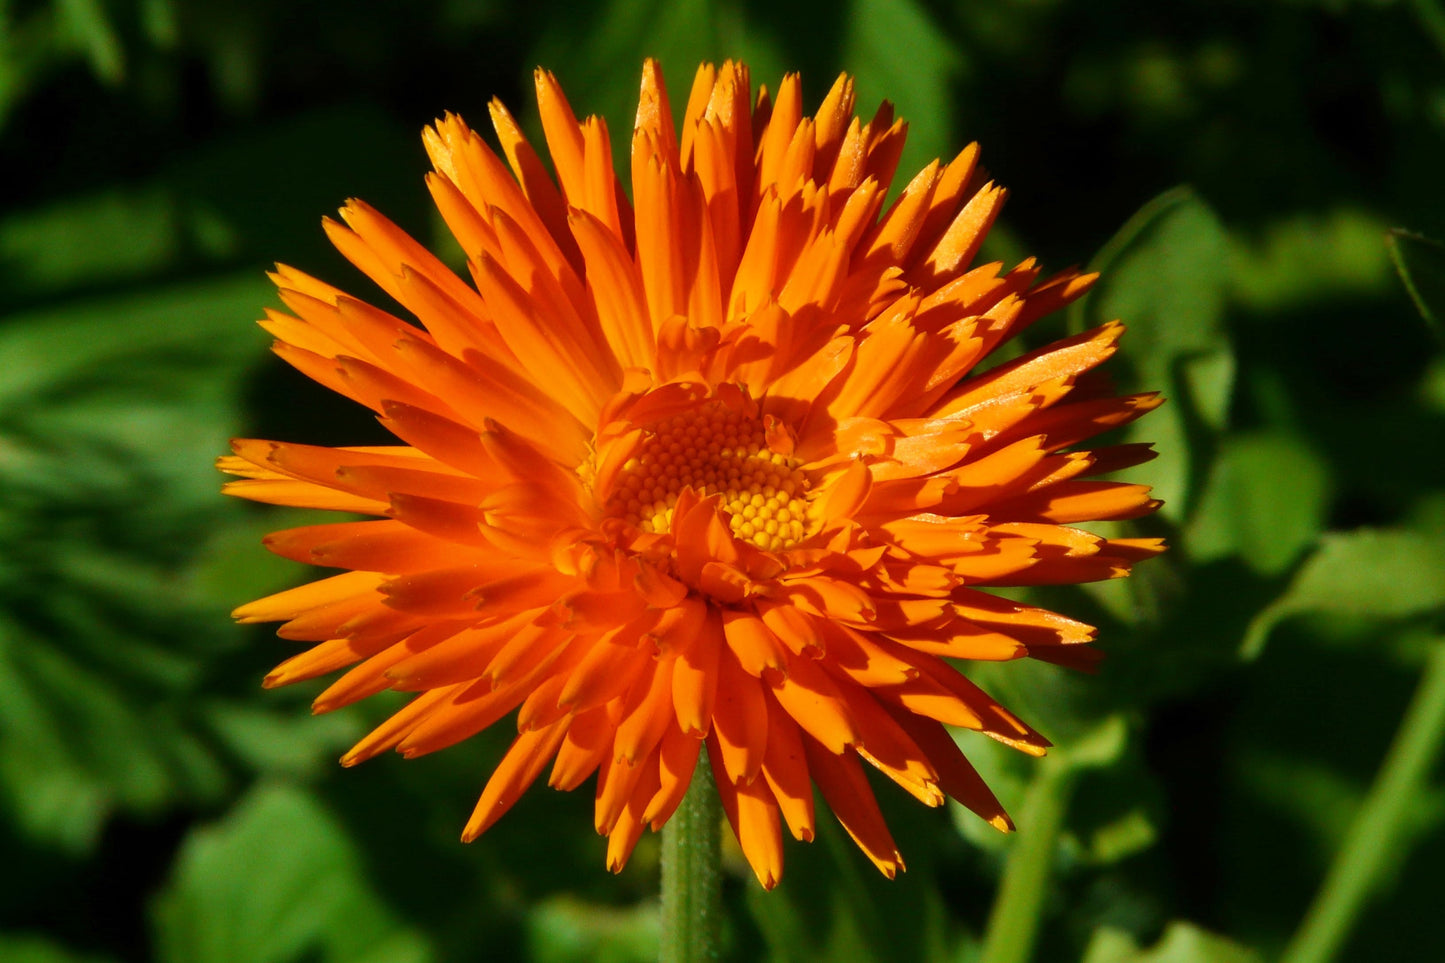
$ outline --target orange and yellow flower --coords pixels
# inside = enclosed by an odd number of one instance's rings
[[[1149,457],[1146,446],[1078,447],[1158,405],[1155,395],[1113,396],[1094,370],[1112,354],[1123,327],[1111,323],[971,375],[998,345],[1087,290],[1094,278],[1072,270],[1043,281],[1032,258],[1012,269],[971,264],[1006,195],[977,167],[977,145],[919,172],[884,209],[906,131],[885,103],[866,124],[853,116],[853,82],[840,77],[814,116],[804,117],[797,75],[753,97],[746,66],[699,69],[678,130],[659,69],[647,62],[631,145],[630,195],[613,171],[608,129],[600,118],[578,122],[552,74],[536,74],[540,115],[557,182],[501,103],[490,105],[503,159],[455,115],[425,130],[431,196],[467,256],[468,281],[366,204],[352,200],[325,229],[339,250],[420,323],[420,327],[287,266],[273,274],[286,308],[263,320],[281,357],[311,378],[375,411],[400,444],[340,449],[241,439],[220,467],[239,477],[226,491],[252,500],[376,516],[273,533],[265,542],[276,554],[344,572],[240,607],[242,622],[283,621],[281,637],[314,644],[266,677],[272,687],[350,668],[315,700],[325,712],[388,689],[417,695],[343,757],[348,766],[393,748],[410,758],[451,745],[515,713],[516,739],[487,784],[463,835],[470,841],[494,823],[550,763],[550,785],[569,791],[596,774],[595,828],[609,837],[608,866],[620,870],[646,826],[657,830],[678,806],[705,746],[731,827],[764,887],[782,876],[782,825],[803,841],[814,836],[814,786],[869,859],[890,876],[903,866],[861,766],[865,761],[930,807],[951,796],[1002,830],[1010,821],[946,728],[973,729],[1034,755],[1049,743],[967,679],[949,660],[1039,659],[1080,668],[1095,660],[1090,625],[989,594],[990,586],[1071,583],[1119,576],[1163,547],[1157,540],[1097,537],[1074,523],[1133,518],[1156,508],[1145,487],[1095,478]]]

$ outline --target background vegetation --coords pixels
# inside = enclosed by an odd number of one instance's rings
[[[906,171],[975,139],[1013,197],[986,254],[1106,268],[1099,291],[1045,334],[1119,315],[1131,323],[1118,380],[1167,391],[1172,403],[1139,426],[1163,456],[1144,470],[1169,504],[1146,530],[1170,535],[1175,549],[1126,584],[1052,593],[1048,601],[1102,625],[1103,672],[1083,678],[1043,665],[1006,665],[977,676],[1061,745],[1044,764],[970,744],[1023,830],[1005,839],[959,811],[930,811],[883,791],[910,872],[885,883],[836,831],[788,850],[784,886],[763,895],[733,856],[728,937],[735,959],[1131,961],[1360,960],[1445,960],[1438,869],[1445,857],[1438,750],[1445,708],[1445,367],[1440,332],[1445,255],[1418,235],[1445,237],[1445,10],[1437,0],[1194,0],[1152,5],[1106,0],[952,3],[912,0],[613,0],[587,6],[538,1],[0,0],[0,866],[0,958],[31,963],[413,963],[483,959],[640,961],[655,952],[656,845],[647,840],[620,879],[606,874],[586,795],[535,790],[498,828],[469,848],[455,837],[506,737],[502,730],[416,763],[389,757],[346,772],[334,760],[385,707],[310,718],[311,687],[262,693],[261,675],[291,650],[267,630],[231,626],[230,608],[304,575],[260,549],[258,536],[299,516],[222,500],[208,463],[237,434],[347,445],[378,437],[373,421],[285,370],[250,321],[275,300],[262,273],[274,259],[371,293],[325,243],[317,219],[361,195],[425,239],[441,234],[422,185],[421,126],[450,108],[482,125],[491,95],[531,116],[530,68],[553,67],[578,106],[627,129],[642,56],[657,54],[680,91],[699,59],[743,55],[763,83],[796,68],[814,105],[840,69],[857,74],[863,111],[886,95],[912,123]]]

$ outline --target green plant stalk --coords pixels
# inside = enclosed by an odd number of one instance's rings
[[[1303,921],[1282,956],[1281,963],[1327,963],[1338,955],[1367,900],[1377,891],[1393,861],[1409,843],[1411,807],[1430,774],[1445,737],[1445,642],[1440,642],[1427,660],[1425,672],[1375,779]]]
[[[1041,761],[1020,811],[1018,840],[1008,857],[998,895],[990,913],[979,963],[1026,963],[1031,959],[1051,876],[1058,839],[1076,782],[1077,769],[1064,754],[1055,754]]]
[[[662,903],[661,963],[702,963],[718,959],[721,914],[720,901],[720,839],[721,805],[714,782],[706,750],[702,749],[692,780],[681,804],[663,828],[661,869]]]
[[[1397,274],[1417,311],[1438,336],[1445,337],[1445,317],[1437,317],[1420,288],[1402,250],[1402,242],[1434,248],[1438,256],[1445,256],[1445,245],[1421,235],[1394,228],[1386,234],[1387,249]],[[1441,31],[1442,52],[1445,52],[1445,14],[1442,14]]]

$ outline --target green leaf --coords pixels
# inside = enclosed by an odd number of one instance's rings
[[[657,959],[660,925],[655,904],[641,904],[623,908],[589,904],[570,896],[563,895],[551,898],[533,907],[527,917],[530,951],[529,958],[537,963],[649,963]]]
[[[1261,957],[1249,948],[1187,922],[1175,921],[1169,924],[1160,940],[1150,949],[1141,949],[1127,933],[1110,927],[1103,927],[1095,931],[1081,963],[1260,963]]]
[[[1305,562],[1284,594],[1257,615],[1250,625],[1241,650],[1246,659],[1258,656],[1271,630],[1286,618],[1307,613],[1349,618],[1400,620],[1437,611],[1445,605],[1445,541],[1435,535],[1398,528],[1325,535],[1318,550]]]
[[[337,522],[361,516],[344,516],[320,510],[268,507],[264,510],[237,512],[211,527],[203,544],[198,546],[187,571],[187,586],[197,597],[219,610],[228,611],[240,604],[290,587],[315,576],[316,570],[312,567],[259,550],[264,537],[271,532],[296,527]]]
[[[39,936],[8,935],[0,933],[0,958],[9,963],[105,963],[106,958],[81,953]]]
[[[1117,862],[1151,847],[1157,841],[1158,833],[1149,816],[1141,809],[1134,808],[1129,810],[1115,820],[1098,828],[1088,837],[1086,854],[1090,860],[1097,864],[1104,865]]]
[[[1060,743],[1054,755],[1063,758],[1071,768],[1078,770],[1108,767],[1119,759],[1127,746],[1129,735],[1127,723],[1120,715],[1111,715],[1099,721],[1087,731],[1067,742]]]
[[[61,22],[70,38],[84,53],[97,77],[109,84],[117,84],[123,80],[125,71],[124,55],[118,36],[109,21],[107,12],[100,0],[56,0],[56,6],[61,18]]]
[[[1324,762],[1261,745],[1251,745],[1235,751],[1233,766],[1247,786],[1247,794],[1253,797],[1251,804],[1263,816],[1276,811],[1312,843],[1321,865],[1325,864],[1345,832],[1364,795],[1364,789],[1358,782]]]
[[[1391,285],[1389,260],[1379,241],[1387,226],[1374,213],[1343,204],[1323,212],[1301,212],[1274,219],[1251,238],[1232,238],[1230,264],[1232,280],[1231,292],[1243,307],[1264,317],[1302,308],[1310,309],[1347,299],[1378,296]]]
[[[0,264],[10,281],[6,286],[5,298],[51,292],[77,286],[92,286],[156,273],[176,263],[186,242],[181,231],[181,215],[174,195],[160,187],[123,190],[117,189],[64,198],[45,207],[10,214],[0,222]]]
[[[359,849],[333,817],[306,794],[292,787],[274,785],[258,787],[222,823],[194,831],[181,849],[171,877],[154,906],[153,919],[160,963],[285,963],[305,961],[324,963],[418,963],[435,958],[424,936],[402,923],[369,884]]]
[[[316,717],[300,712],[280,711],[247,702],[228,702],[217,700],[205,706],[204,713],[207,722],[228,748],[252,769],[273,774],[300,777],[332,764],[339,752],[354,743],[366,730],[355,713],[335,712]]]
[[[84,390],[113,394],[116,388],[173,399],[182,393],[214,396],[234,386],[236,377],[260,356],[267,340],[249,323],[273,297],[267,279],[258,271],[115,297],[75,302],[5,318],[0,331],[0,350],[7,362],[0,372],[0,408],[9,420],[15,408],[51,408],[61,394],[69,404],[82,400]]]
[[[53,39],[52,15],[49,9],[30,11],[28,16],[21,16],[10,3],[0,6],[0,57],[0,132],[3,130],[11,112],[22,103],[32,84],[36,84],[52,55]]]
[[[139,14],[142,28],[148,40],[157,48],[169,50],[175,47],[179,38],[178,11],[179,0],[140,0]]]
[[[21,833],[63,853],[82,853],[94,846],[113,804],[106,787],[90,773],[66,759],[63,745],[54,736],[52,728],[14,726],[15,717],[33,717],[36,711],[34,705],[8,706],[0,725],[9,733],[26,735],[30,739],[23,751],[12,745],[0,754],[0,779],[6,791],[0,797],[6,821]],[[0,687],[0,696],[10,696],[9,686]],[[15,744],[19,739],[11,738],[6,741]]]
[[[77,854],[95,843],[106,819],[116,811],[153,816],[174,807],[218,799],[232,784],[235,763],[293,771],[337,743],[335,734],[270,753],[255,751],[225,725],[223,689],[204,678],[207,664],[241,639],[226,612],[245,598],[224,593],[206,574],[218,548],[212,533],[256,516],[243,505],[220,497],[212,461],[239,427],[238,387],[265,344],[249,321],[269,295],[264,277],[247,273],[117,297],[80,301],[9,318],[0,332],[0,548],[0,805],[33,844]],[[233,574],[234,586],[273,584],[278,571],[254,549],[257,574]],[[256,684],[251,674],[235,682],[249,690]]]
[[[1100,251],[1091,267],[1103,275],[1092,293],[1070,311],[1071,326],[1080,330],[1120,318],[1129,328],[1120,348],[1130,390],[1162,390],[1170,403],[1131,428],[1129,439],[1154,442],[1160,457],[1132,471],[1129,479],[1150,484],[1165,502],[1164,515],[1176,519],[1185,518],[1202,477],[1204,442],[1225,428],[1235,372],[1234,356],[1224,324],[1228,279],[1226,235],[1214,213],[1191,190],[1179,188],[1157,197],[1138,212]]]
[[[188,798],[214,798],[225,788],[225,777],[213,755],[198,748],[193,728],[183,725],[171,699],[157,696],[156,688],[134,678],[112,677],[82,646],[79,651],[59,646],[8,621],[0,622],[0,765],[0,798],[31,836],[67,851],[81,851],[94,843],[103,820],[116,806],[149,813]],[[124,659],[124,641],[100,636],[86,641],[102,644],[120,642]]]
[[[1424,319],[1432,325],[1437,335],[1445,337],[1445,244],[1423,236],[1397,229],[1387,233],[1386,241],[1390,256],[1416,308]]]
[[[1240,433],[1225,437],[1202,496],[1199,507],[1185,531],[1184,546],[1194,561],[1204,563],[1233,555],[1262,575],[1280,575],[1315,541],[1324,525],[1330,486],[1329,471],[1319,456],[1299,438],[1281,433]]]

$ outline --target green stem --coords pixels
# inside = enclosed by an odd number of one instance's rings
[[[720,908],[720,838],[721,806],[712,776],[707,751],[703,749],[690,785],[682,803],[663,828],[662,849],[662,930],[660,956],[661,963],[705,963],[719,958]]]
[[[1281,963],[1326,963],[1337,956],[1366,901],[1378,890],[1393,862],[1407,845],[1413,806],[1431,772],[1445,734],[1445,644],[1438,644],[1427,661],[1425,672],[1373,784],[1361,806],[1311,907],[1281,958]]]
[[[1018,837],[1008,857],[998,895],[991,911],[979,963],[1026,963],[1031,958],[1052,870],[1058,839],[1076,780],[1077,770],[1070,760],[1059,753],[1042,760],[1020,810]]]

